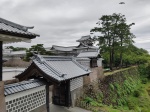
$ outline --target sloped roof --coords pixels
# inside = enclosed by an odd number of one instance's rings
[[[87,68],[78,63],[75,59],[76,58],[71,57],[67,57],[53,56],[45,56],[37,55],[33,60],[32,64],[31,65],[35,64],[38,69],[39,69],[43,72],[42,76],[43,75],[48,79],[46,80],[53,79],[58,82],[61,82],[62,81],[71,79],[85,75],[88,75],[91,71]],[[20,78],[24,75],[22,74],[26,75],[27,74],[22,73],[15,77]],[[26,70],[30,69],[30,65],[29,67],[23,72],[26,72]]]
[[[71,46],[67,47],[61,46],[53,45],[51,49],[51,50],[55,49],[53,50],[64,51],[73,51],[74,48],[76,48],[76,46]]]
[[[82,46],[80,46],[76,48],[73,49],[93,49],[98,50],[100,48],[93,46],[84,46],[86,47]]]
[[[4,19],[0,18],[0,34],[4,34],[13,36],[22,37],[26,38],[31,39],[35,38],[36,36],[40,36],[34,33],[28,32],[28,29],[32,29],[35,27],[28,27],[17,24]]]
[[[97,57],[99,53],[98,51],[90,51],[92,52],[87,51],[89,52],[84,52],[78,53],[80,54],[76,57],[81,57],[88,58]]]
[[[86,40],[91,39],[91,36],[89,35],[85,36],[83,36],[79,39],[75,41],[80,42]]]
[[[21,82],[10,84],[4,86],[4,92],[5,96],[9,95],[23,91],[24,91],[34,88],[39,87],[45,85],[45,83],[43,81],[39,80],[36,79],[36,80],[23,81]]]
[[[89,48],[90,49],[94,49],[98,50],[98,47],[85,45],[86,46],[68,46],[70,47],[58,46],[54,45],[50,48],[51,52],[53,50],[62,51],[66,52],[64,51],[69,52],[70,52],[76,49],[85,49]]]

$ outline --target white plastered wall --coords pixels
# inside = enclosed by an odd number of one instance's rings
[[[6,107],[7,112],[29,112],[45,104],[46,102],[46,95],[45,86],[40,86],[42,87],[39,87],[31,89],[17,93],[10,95],[9,95],[5,97]]]

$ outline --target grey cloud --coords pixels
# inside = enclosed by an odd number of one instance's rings
[[[150,49],[150,42],[146,42],[144,43],[138,43],[134,44],[136,45],[142,48],[142,47],[146,49]]]
[[[41,43],[45,45],[47,47],[53,45],[53,44],[58,45],[63,45],[67,46],[72,45],[77,45],[76,41],[75,40],[79,39],[82,35],[87,35],[91,32],[88,32],[97,24],[95,24],[102,15],[107,14],[117,13],[121,13],[125,15],[127,19],[127,22],[130,23],[134,22],[135,24],[136,25],[132,27],[132,32],[139,38],[148,39],[149,31],[150,27],[149,22],[150,15],[149,13],[150,1],[146,0],[139,0],[125,1],[125,5],[121,5],[119,4],[120,0],[108,0],[110,1],[102,0],[48,0],[1,0],[0,3],[1,11],[0,9],[1,17],[15,22],[24,25],[31,26],[35,26],[35,28],[31,31],[41,35],[42,36],[37,38],[33,40],[32,39],[32,43],[18,43],[12,44],[10,45],[20,46],[24,45],[29,47],[30,46],[34,44]],[[137,46],[142,47],[142,43],[141,45],[137,44]],[[136,39],[137,43],[140,40]]]

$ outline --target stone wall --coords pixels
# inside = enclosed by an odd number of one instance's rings
[[[101,100],[103,104],[110,105],[120,105],[120,101],[121,103],[125,101],[127,95],[132,93],[133,92],[135,87],[140,83],[140,76],[137,67],[132,67],[130,68],[113,73],[104,77],[99,77],[97,80],[83,86],[83,97],[78,98],[77,102],[79,105],[81,100],[82,102],[84,98],[84,96],[92,97],[91,98],[96,100],[98,95],[102,95]]]
[[[119,97],[126,98],[124,97],[128,94],[126,93],[131,94],[130,92],[135,90],[134,89],[138,84],[140,80],[140,78],[139,73],[137,67],[131,67],[131,68],[123,70],[124,71],[120,71],[107,76],[102,79],[99,79],[98,83],[99,87],[99,89],[102,93],[103,95],[103,103],[108,105],[112,104],[116,105],[114,104],[118,105],[117,103],[117,99],[121,98]],[[116,103],[115,101],[112,101],[112,99],[116,99]]]
[[[81,87],[76,89],[72,91],[71,92],[71,101],[72,99],[71,104],[73,108],[76,104],[76,100],[82,96],[83,94],[83,87]]]
[[[89,94],[93,94],[92,91],[94,90],[96,93],[96,91],[98,88],[98,80],[99,78],[103,78],[104,77],[102,65],[102,60],[97,61],[99,62],[99,63],[98,67],[90,68],[90,60],[88,59],[77,59],[78,62],[84,66],[89,68],[91,71],[91,73],[87,76],[83,76],[83,87],[78,88],[71,92],[72,104],[73,108],[75,106],[78,101],[81,97],[84,97],[84,93],[88,94],[89,92]],[[87,91],[88,93],[86,93]],[[94,85],[94,88],[93,87]]]
[[[94,67],[96,68],[91,68],[91,74],[90,72],[89,76],[84,76],[84,81],[83,79],[84,83],[83,81],[84,85],[90,84],[90,83],[95,81],[100,78],[103,78],[104,76],[103,72],[103,68],[101,67]]]

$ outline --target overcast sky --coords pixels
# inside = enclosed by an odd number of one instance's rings
[[[136,36],[135,43],[136,46],[144,48],[150,51],[150,37],[149,39],[150,31],[150,0],[124,0],[125,4],[121,5],[118,3],[123,2],[120,0],[0,0],[0,14],[2,18],[27,26],[34,26],[35,28],[29,31],[39,34],[41,36],[33,39],[31,43],[16,43],[11,45],[22,47],[29,47],[36,44],[42,43],[45,47],[49,47],[53,45],[71,46],[79,44],[75,41],[82,36],[90,34],[90,30],[97,24],[95,24],[102,15],[117,13],[121,13],[125,15],[127,19],[127,23],[135,23],[131,30]]]

